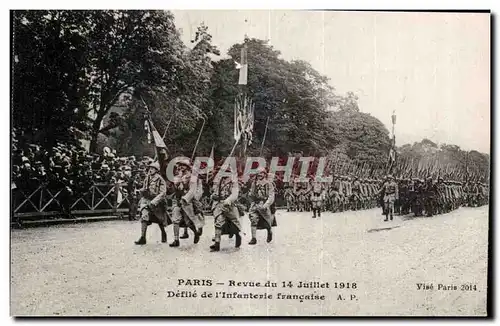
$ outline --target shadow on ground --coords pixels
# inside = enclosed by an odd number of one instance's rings
[[[392,226],[392,227],[376,228],[370,229],[367,231],[368,233],[384,231],[392,230],[393,229],[401,227],[399,226]]]

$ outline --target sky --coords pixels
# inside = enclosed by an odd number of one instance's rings
[[[489,14],[471,13],[352,12],[269,10],[175,10],[176,26],[181,29],[183,41],[189,46],[199,24],[203,22],[208,26],[214,42],[224,54],[235,43],[242,42],[245,34],[250,37],[269,40],[270,44],[282,53],[282,57],[287,60],[299,59],[307,61],[319,72],[329,77],[331,84],[340,95],[352,91],[358,95],[360,110],[378,118],[391,130],[391,115],[394,110],[397,117],[395,129],[397,146],[427,138],[437,143],[455,144],[466,150],[474,149],[486,153],[490,153],[490,18]]]

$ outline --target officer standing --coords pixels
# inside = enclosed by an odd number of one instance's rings
[[[398,190],[398,186],[394,179],[392,175],[387,175],[387,182],[385,182],[380,190],[380,193],[383,197],[385,216],[384,221],[388,221],[388,217],[390,217],[390,220],[393,220],[394,208],[394,202],[398,199],[399,195]]]

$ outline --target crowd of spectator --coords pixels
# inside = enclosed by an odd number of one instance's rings
[[[71,194],[79,195],[89,190],[92,184],[101,183],[113,184],[117,182],[128,182],[132,179],[134,184],[139,183],[144,178],[147,165],[152,162],[154,158],[146,157],[138,159],[134,156],[124,157],[117,156],[115,151],[106,147],[101,155],[97,154],[88,154],[83,148],[73,145],[59,144],[50,152],[36,144],[29,144],[18,148],[18,144],[14,143],[12,162],[12,189],[18,189],[28,194],[34,191],[43,184],[49,188],[58,189],[64,188]]]

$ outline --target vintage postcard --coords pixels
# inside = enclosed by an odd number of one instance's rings
[[[11,10],[11,213],[10,310],[12,316],[406,316],[488,316],[490,196],[490,18],[490,12],[419,12],[278,10]]]

